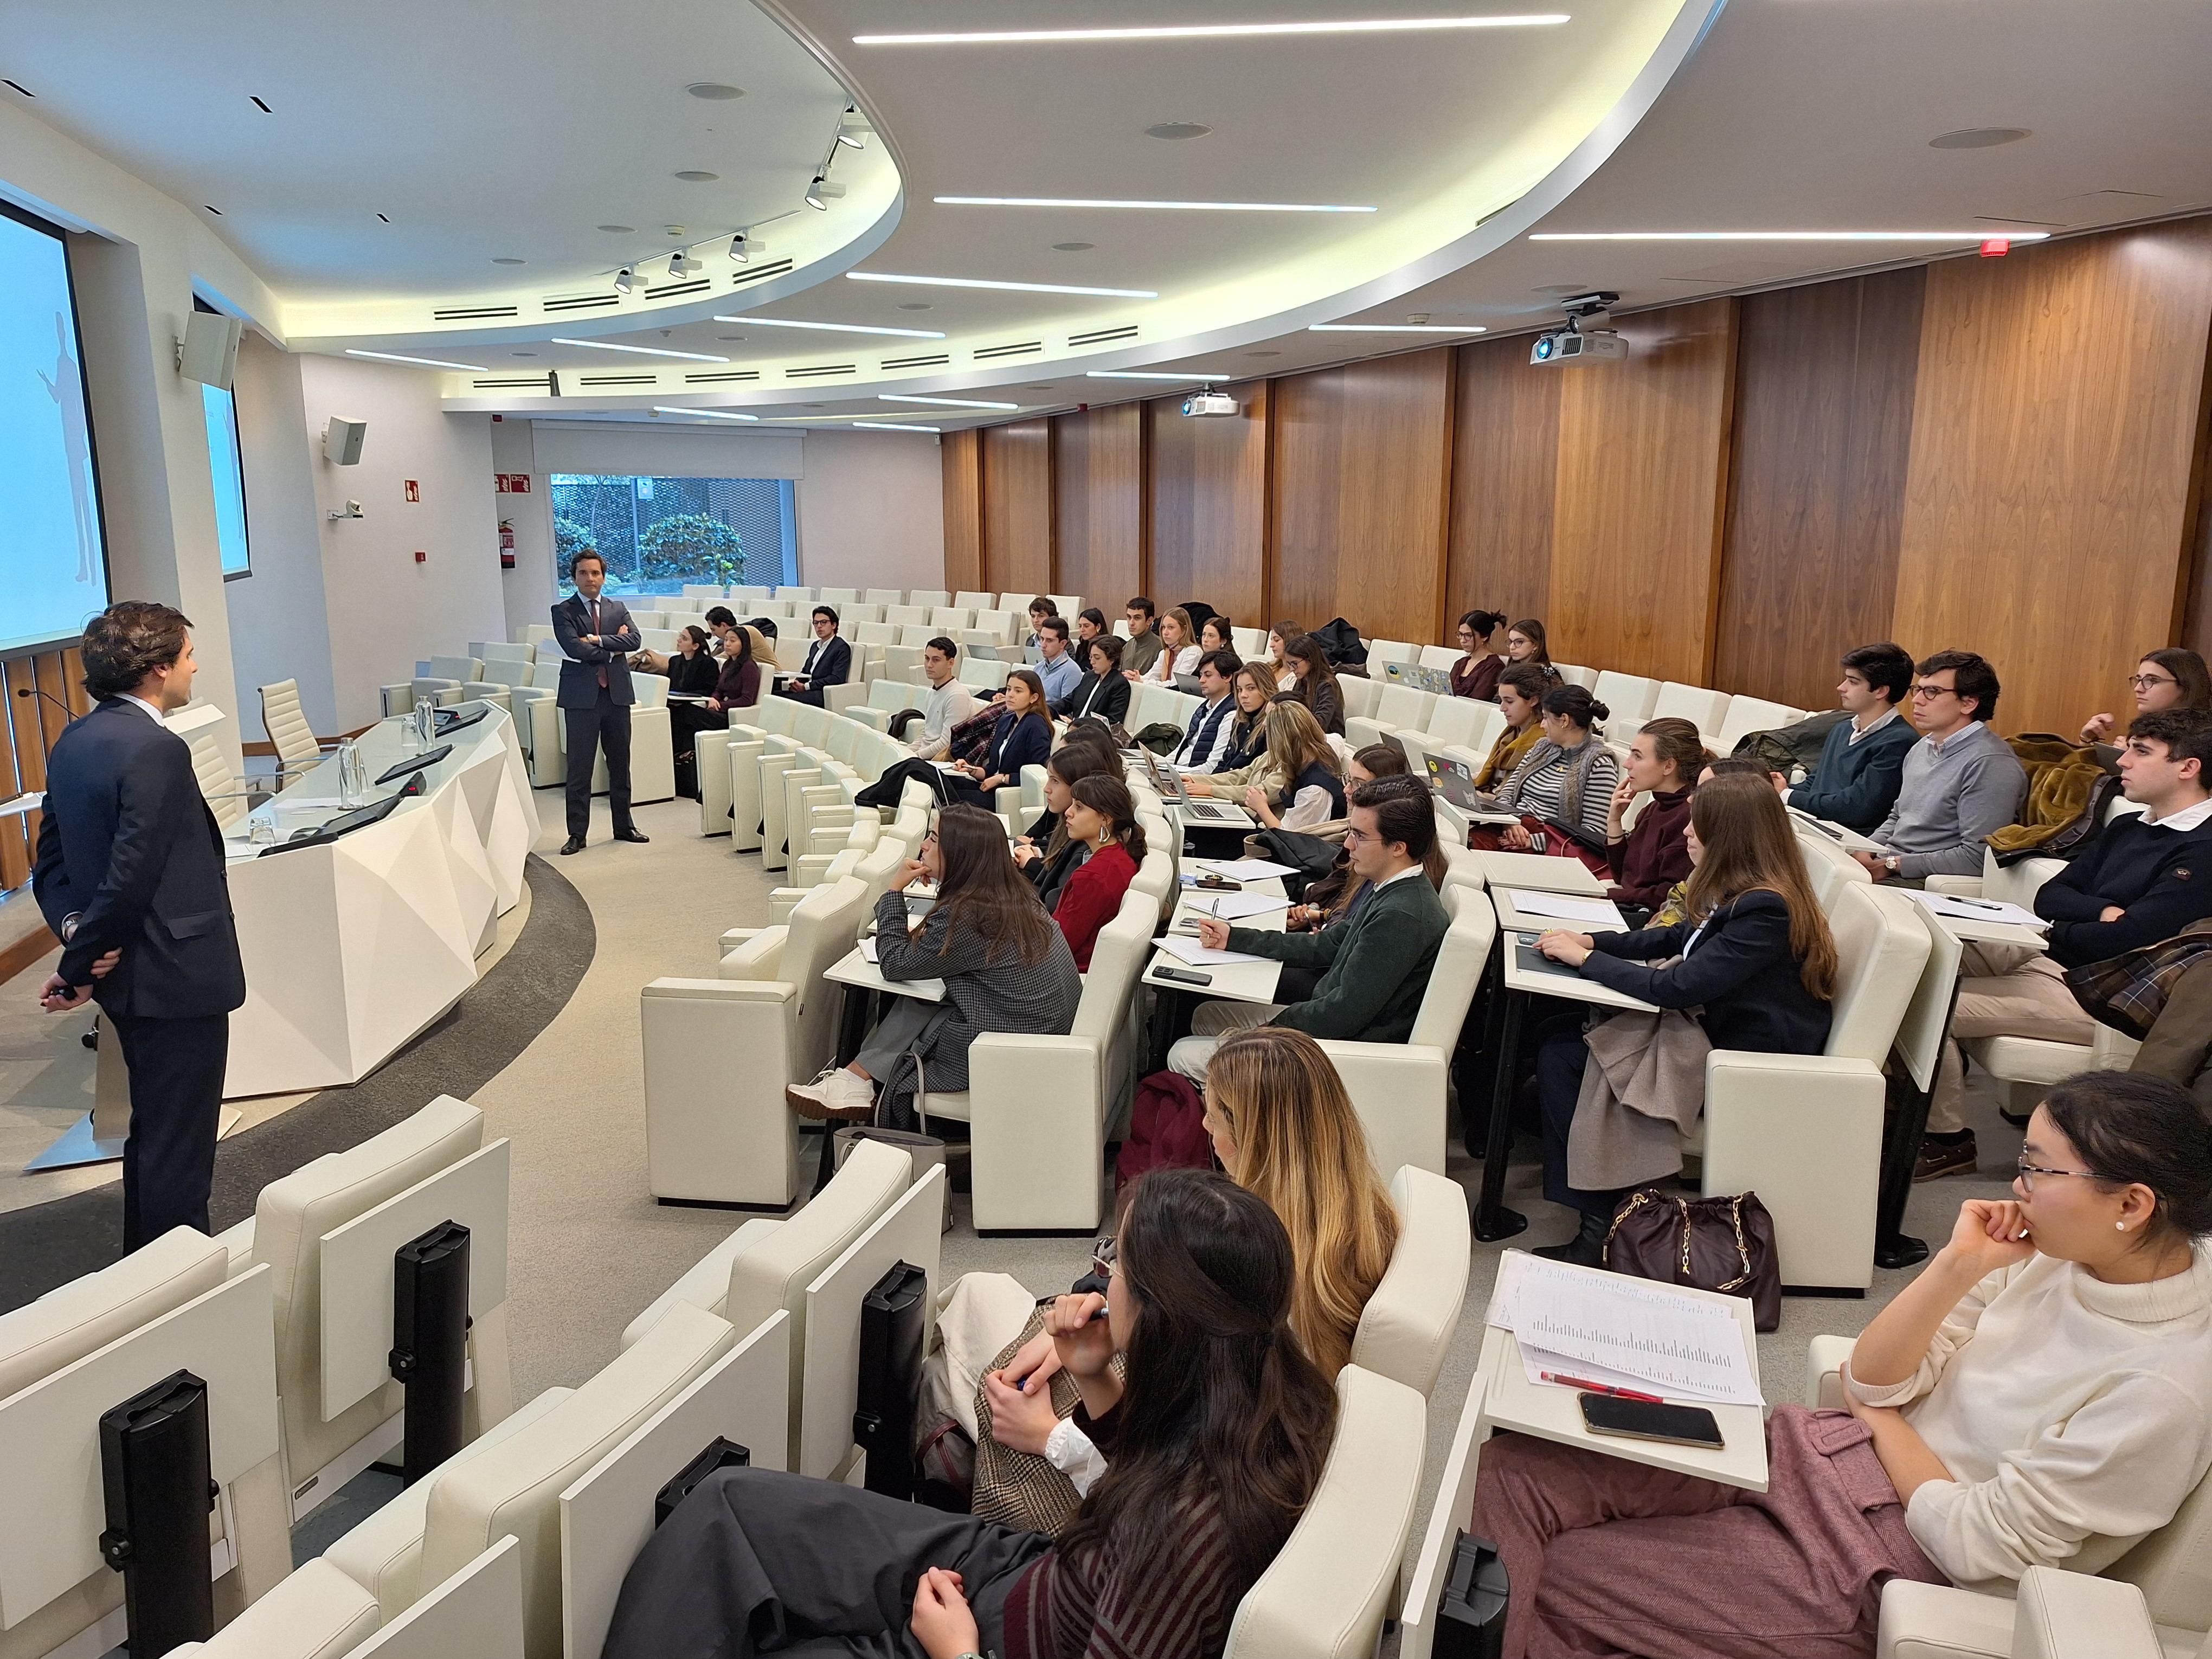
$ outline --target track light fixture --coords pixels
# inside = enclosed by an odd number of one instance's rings
[[[866,147],[866,139],[872,129],[868,118],[859,112],[856,106],[848,105],[840,120],[836,142],[848,148],[861,149]]]
[[[626,266],[618,270],[614,279],[614,286],[617,293],[626,296],[633,291],[635,282],[634,270]]]
[[[703,269],[703,262],[691,258],[681,251],[671,256],[668,267],[669,274],[672,278],[681,278],[688,273]]]

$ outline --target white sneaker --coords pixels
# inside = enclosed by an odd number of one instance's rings
[[[854,1121],[868,1120],[874,1115],[875,1090],[873,1083],[843,1066],[827,1067],[811,1084],[787,1085],[787,1103],[802,1115],[814,1120]]]

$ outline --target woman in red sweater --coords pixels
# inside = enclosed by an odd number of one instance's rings
[[[1607,854],[1615,883],[1606,894],[1617,906],[1647,915],[1661,904],[1676,882],[1687,878],[1692,867],[1687,842],[1692,783],[1708,757],[1697,728],[1687,720],[1668,717],[1645,723],[1632,742],[1627,763],[1609,803]],[[1624,828],[1625,815],[1638,793],[1646,792],[1651,795],[1632,830]]]
[[[1056,1352],[1083,1396],[1075,1420],[1110,1461],[1059,1540],[833,1482],[748,1466],[723,1469],[697,1486],[653,1533],[629,1569],[603,1651],[604,1659],[748,1659],[763,1650],[1015,1659],[1213,1659],[1221,1654],[1240,1601],[1282,1548],[1318,1483],[1335,1428],[1335,1394],[1290,1328],[1295,1259],[1286,1230],[1264,1200],[1212,1171],[1159,1170],[1139,1182],[1117,1238],[1106,1294],[1060,1297],[1047,1315]]]
[[[1069,839],[1091,849],[1061,890],[1053,915],[1071,948],[1079,971],[1087,971],[1097,934],[1114,918],[1146,851],[1144,832],[1135,820],[1133,796],[1122,780],[1101,772],[1081,777],[1072,786],[1064,823]]]

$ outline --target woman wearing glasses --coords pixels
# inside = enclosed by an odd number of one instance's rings
[[[2184,647],[2168,647],[2146,653],[2127,682],[2134,696],[2134,714],[2140,714],[2171,708],[2212,714],[2212,677],[2198,653]],[[2112,744],[2119,724],[2112,712],[2095,714],[2081,728],[2079,739],[2085,744]]]
[[[2094,1071],[2056,1085],[2032,1116],[2012,1200],[1964,1203],[1948,1243],[1858,1337],[1843,1381],[1847,1412],[1778,1407],[1767,1424],[1769,1491],[1758,1494],[1520,1436],[1491,1441],[1480,1460],[1473,1531],[1496,1540],[1514,1589],[1504,1651],[1510,1658],[1621,1650],[1667,1659],[1678,1656],[1873,1655],[1883,1583],[1892,1577],[2008,1595],[2031,1565],[2098,1571],[2172,1517],[2212,1465],[2212,1261],[2201,1243],[2212,1230],[2212,1133],[2185,1091],[2160,1079]]]

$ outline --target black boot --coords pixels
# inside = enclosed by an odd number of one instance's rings
[[[1531,1253],[1546,1259],[1587,1267],[1601,1266],[1604,1246],[1610,1227],[1609,1218],[1585,1212],[1582,1212],[1580,1227],[1576,1238],[1565,1243],[1536,1249]]]

